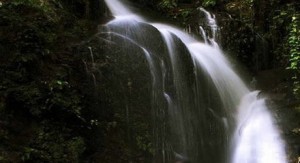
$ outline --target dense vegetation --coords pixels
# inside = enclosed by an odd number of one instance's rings
[[[129,91],[134,96],[139,97],[138,91],[131,85],[130,78],[123,78],[124,74],[114,72],[122,69],[131,69],[124,66],[114,67],[115,60],[109,57],[101,43],[92,39],[97,31],[97,25],[105,23],[111,18],[107,13],[103,1],[91,0],[0,0],[0,141],[0,162],[127,162],[131,160],[135,162],[145,162],[146,158],[151,157],[154,151],[148,124],[151,120],[141,104],[131,103],[137,107],[134,111],[130,130],[139,131],[130,136],[127,135],[126,120],[126,113],[120,109],[120,105],[112,100],[118,92],[109,92],[110,88],[116,87],[112,81],[114,75],[120,77],[126,85],[117,87]],[[299,114],[300,82],[300,3],[296,0],[281,1],[269,0],[142,0],[133,1],[136,5],[144,7],[156,13],[162,13],[172,21],[176,22],[183,27],[191,26],[195,34],[199,21],[199,13],[197,7],[202,6],[215,13],[218,19],[222,35],[219,39],[224,50],[245,65],[252,75],[259,77],[259,73],[266,70],[280,70],[281,79],[274,87],[266,89],[263,84],[260,88],[274,94],[284,94],[284,100],[275,100],[278,112],[282,119],[290,119],[282,124],[288,127],[284,130],[286,136],[294,146],[289,150],[291,161],[295,161],[298,154],[300,127]],[[95,51],[96,66],[99,70],[93,69],[93,64],[90,59],[88,46],[98,47]],[[106,77],[100,80],[96,73]]]
[[[0,50],[1,55],[0,112],[0,136],[1,140],[0,149],[0,162],[77,162],[85,155],[89,155],[98,148],[93,142],[87,142],[92,139],[97,142],[92,133],[97,132],[91,116],[92,112],[87,110],[88,106],[89,95],[85,96],[84,89],[79,87],[80,78],[82,74],[76,70],[77,64],[82,61],[65,48],[90,36],[95,30],[96,24],[92,20],[96,15],[86,15],[85,10],[84,1],[63,1],[15,0],[13,1],[1,1],[0,12],[0,32],[1,38]],[[85,115],[86,111],[90,114]],[[85,148],[88,144],[89,149]]]

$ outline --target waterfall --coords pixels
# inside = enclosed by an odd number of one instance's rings
[[[149,22],[144,18],[134,13],[120,0],[104,0],[115,18],[104,26],[106,30],[100,32],[108,34],[112,37],[118,37],[137,47],[144,52],[152,77],[152,107],[154,119],[153,135],[154,139],[154,162],[168,162],[172,160],[171,156],[186,158],[195,163],[286,163],[284,144],[271,114],[266,107],[265,100],[259,98],[259,91],[251,92],[234,71],[216,42],[217,31],[218,27],[214,16],[202,8],[198,10],[205,13],[208,25],[211,29],[211,38],[207,38],[204,29],[199,27],[206,43],[200,42],[178,28],[165,24]],[[144,36],[145,32],[159,33],[165,45],[166,52],[158,51],[152,44],[156,41]]]

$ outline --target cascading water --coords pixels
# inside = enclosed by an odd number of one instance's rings
[[[203,8],[198,9],[206,14],[212,37],[209,41],[203,28],[199,27],[206,43],[202,43],[178,29],[168,25],[155,23],[149,23],[143,18],[133,13],[120,0],[105,0],[115,19],[106,24],[102,34],[108,34],[111,38],[122,39],[143,51],[148,62],[152,78],[152,107],[154,118],[154,127],[153,131],[155,154],[154,162],[170,162],[173,154],[180,155],[195,163],[219,163],[223,162],[238,163],[286,163],[284,147],[274,121],[265,104],[264,100],[258,98],[258,92],[250,92],[245,85],[232,69],[215,41],[218,29],[215,18]],[[160,33],[166,52],[158,51],[153,43],[144,32]]]
[[[235,132],[234,139],[235,147],[232,159],[232,163],[248,162],[251,163],[285,163],[286,161],[285,155],[282,142],[280,140],[280,135],[277,130],[274,126],[272,118],[266,107],[264,99],[258,99],[257,97],[259,93],[258,90],[247,95],[243,98],[239,107],[239,112],[237,118],[238,126]]]

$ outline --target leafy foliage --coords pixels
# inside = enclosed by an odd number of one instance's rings
[[[217,4],[217,0],[205,0],[202,2],[202,6],[205,7],[212,7],[216,5]]]
[[[66,140],[65,136],[60,133],[66,132],[63,130],[69,130],[65,128],[63,128],[55,130],[45,127],[45,128],[39,131],[38,132],[36,137],[30,142],[29,147],[25,147],[23,152],[22,155],[22,160],[25,161],[30,161],[34,160],[37,162],[41,161],[42,162],[62,162],[60,161],[67,162],[78,162],[81,156],[85,149],[85,145],[84,140],[80,137],[74,137],[71,139]],[[49,122],[45,122],[43,124],[47,127]]]
[[[93,129],[87,129],[93,125],[89,123],[89,117],[85,116],[82,112],[86,105],[81,91],[72,78],[77,76],[69,71],[78,58],[74,57],[70,57],[64,52],[66,47],[70,45],[74,41],[76,37],[88,36],[85,30],[79,29],[91,25],[80,20],[67,10],[62,8],[59,1],[51,0],[40,1],[40,0],[15,0],[11,1],[4,1],[0,7],[0,52],[1,56],[0,65],[0,86],[0,137],[3,141],[0,145],[0,162],[79,162],[86,150],[86,146],[89,135],[81,134],[82,131],[86,132]],[[66,42],[60,45],[61,41]]]
[[[162,9],[166,10],[175,8],[176,6],[177,8],[177,3],[173,0],[161,0],[163,1],[159,2],[158,6]]]
[[[300,83],[299,81],[300,77],[299,73],[300,75],[300,13],[296,14],[295,13],[292,17],[292,20],[289,28],[290,28],[289,34],[288,37],[289,54],[290,58],[290,66],[287,68],[294,70],[295,72],[295,76],[293,77],[294,83],[294,92],[299,98],[300,96]]]

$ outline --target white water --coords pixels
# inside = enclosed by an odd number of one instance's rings
[[[269,113],[265,104],[265,100],[256,98],[260,92],[256,91],[245,96],[242,101],[239,107],[238,124],[239,125],[234,136],[236,145],[234,151],[232,159],[232,163],[239,163],[243,162],[248,163],[283,163],[287,162],[282,141],[281,140],[280,135],[273,123],[273,119],[270,113]]]
[[[212,33],[212,38],[210,39],[215,40],[216,40],[216,38],[218,27],[215,17],[215,15],[213,15],[204,9],[205,8],[200,7],[197,9],[201,11],[205,14],[208,26],[209,26]]]
[[[165,89],[164,81],[161,92],[157,91],[152,92],[156,99],[161,93],[168,103],[171,118],[173,125],[170,127],[176,128],[178,136],[182,144],[183,153],[188,153],[189,145],[194,142],[189,143],[188,140],[197,140],[192,137],[194,133],[189,133],[191,130],[187,126],[193,123],[192,120],[186,119],[182,114],[194,114],[185,112],[192,106],[183,98],[188,94],[185,89],[183,74],[179,73],[182,68],[175,56],[179,55],[174,43],[174,35],[180,39],[193,57],[196,80],[198,75],[197,69],[201,69],[205,71],[212,81],[217,90],[225,110],[226,116],[218,117],[228,131],[230,127],[228,121],[234,118],[234,133],[227,133],[227,135],[231,135],[230,142],[227,147],[228,153],[226,159],[222,162],[239,163],[286,163],[286,157],[284,148],[284,144],[280,137],[279,131],[275,125],[271,114],[268,110],[263,99],[258,98],[258,92],[250,92],[242,81],[233,70],[222,52],[215,41],[218,28],[214,16],[202,8],[198,9],[205,13],[212,33],[212,38],[204,38],[206,43],[201,43],[189,35],[174,27],[165,24],[153,23],[149,23],[143,18],[133,13],[123,4],[118,0],[105,0],[112,13],[116,18],[107,25],[121,26],[124,21],[132,23],[135,27],[139,26],[138,22],[146,23],[155,27],[161,34],[167,47],[172,64],[172,70],[174,74],[173,80],[178,96],[176,100],[171,98]],[[138,46],[144,51],[152,73],[154,89],[158,71],[152,61],[151,55],[145,48],[121,33],[116,35],[124,37]],[[179,111],[175,109],[173,99],[185,110]],[[140,32],[131,29],[126,34],[130,35]],[[196,93],[194,98],[196,103],[201,101]],[[197,81],[195,89],[199,89],[201,83]],[[163,60],[161,66],[164,71],[166,71]],[[204,145],[203,149],[197,152],[204,152],[206,147]],[[206,44],[208,39],[210,39],[211,45]],[[163,82],[165,79],[165,72],[162,72],[163,76]],[[202,30],[202,35],[206,37],[204,30]],[[165,150],[163,146],[162,152],[165,156]],[[212,110],[215,117],[219,116]],[[195,104],[195,106],[200,106],[200,104]],[[128,26],[123,27],[128,29]],[[205,154],[198,154],[204,156]]]
[[[207,44],[208,43],[207,38],[207,36],[202,26],[199,26],[199,30],[201,35],[204,40],[205,44]]]
[[[142,21],[144,19],[139,16],[133,13],[127,7],[118,0],[105,0],[106,3],[110,10],[113,15],[114,16],[118,19],[125,19],[129,17],[131,17],[131,19],[140,20]]]

